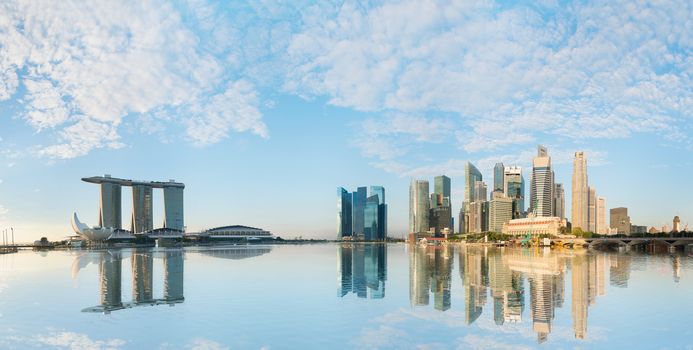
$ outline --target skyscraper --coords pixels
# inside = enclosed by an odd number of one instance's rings
[[[348,191],[341,187],[340,186],[337,190],[338,223],[338,238],[342,239],[340,238],[351,236],[353,232],[352,227],[352,195]]]
[[[565,196],[563,184],[559,183],[556,183],[554,189],[554,212],[553,216],[558,217],[562,219],[565,218]]]
[[[628,209],[624,207],[619,207],[610,209],[610,227],[617,229],[617,233],[622,234],[630,234],[631,230],[631,223],[630,218],[628,215]]]
[[[385,240],[387,237],[387,205],[385,202],[385,191],[384,187],[380,186],[370,186],[371,195],[377,195],[379,200],[378,211],[378,231],[376,239],[379,240]]]
[[[480,172],[474,165],[469,162],[465,163],[465,183],[464,202],[468,204],[477,199],[474,196],[475,182],[483,180],[482,176]]]
[[[429,228],[429,182],[425,180],[412,180],[410,187],[410,199],[409,222],[409,232],[415,234],[428,232]]]
[[[338,238],[351,237],[355,239],[362,238],[366,240],[385,240],[387,237],[387,206],[385,202],[385,189],[381,186],[371,186],[370,191],[370,196],[366,197],[366,187],[358,187],[356,192],[350,193],[342,187],[338,187],[337,191],[338,231]],[[363,227],[357,228],[358,225]]]
[[[533,160],[532,179],[531,183],[530,206],[537,217],[549,217],[553,215],[553,203],[554,175],[551,166],[551,159],[545,147],[540,145],[538,148],[538,155]]]
[[[364,211],[364,238],[366,241],[370,241],[379,239],[379,205],[379,198],[377,194],[371,194],[367,199],[366,205]]]
[[[364,217],[367,198],[367,187],[358,187],[356,191],[352,193],[352,227],[354,236],[364,235],[365,219]]]
[[[524,179],[522,175],[522,168],[518,166],[505,167],[504,182],[504,192],[506,196],[513,199],[513,219],[523,218],[525,209],[524,190]]]
[[[609,228],[606,221],[606,206],[604,197],[597,197],[597,234],[608,234]]]
[[[482,181],[483,178],[480,172],[470,161],[465,164],[465,180],[464,201],[462,207],[464,213],[464,217],[461,221],[464,223],[463,228],[460,232],[471,233],[470,226],[471,222],[469,217],[470,213],[470,206],[472,202],[476,201],[475,194],[475,185],[477,181]]]
[[[435,228],[436,235],[440,235],[445,228],[449,228],[451,232],[455,230],[452,226],[451,190],[451,182],[450,178],[444,175],[434,177],[434,192],[431,196],[431,201],[430,226]]]
[[[443,198],[448,197],[446,198],[451,198],[451,182],[450,178],[444,175],[434,177],[434,193],[442,195]]]
[[[597,232],[597,202],[596,189],[592,187],[588,187],[588,232]]]
[[[494,167],[493,192],[494,191],[504,191],[504,187],[505,183],[504,178],[505,168],[502,162],[500,163],[496,163]]]
[[[586,158],[584,152],[576,152],[573,164],[572,187],[572,219],[571,221],[573,229],[580,228],[584,231],[589,231],[589,216],[588,212],[589,202],[589,195]]]
[[[513,199],[506,197],[501,192],[493,191],[494,196],[489,204],[489,231],[498,233],[502,232],[503,225],[507,223],[512,219]]]
[[[487,191],[487,185],[482,181],[477,181],[474,185],[474,195],[475,201],[487,201],[488,196]]]

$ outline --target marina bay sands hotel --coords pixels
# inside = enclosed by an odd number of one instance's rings
[[[83,181],[100,185],[99,227],[103,228],[122,229],[122,221],[121,190],[124,185],[132,188],[132,214],[130,232],[135,233],[145,233],[153,230],[153,189],[163,189],[164,199],[164,211],[165,215],[163,227],[168,230],[184,231],[184,184],[172,180],[165,182],[136,181],[125,179],[114,178],[109,175],[104,175],[103,177],[99,176],[82,178]]]

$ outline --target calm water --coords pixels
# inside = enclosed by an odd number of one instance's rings
[[[402,244],[380,245],[319,245],[252,246],[176,249],[132,249],[92,251],[23,252],[0,256],[0,348],[202,348],[297,349],[360,348],[693,348],[693,258],[678,254],[647,255],[635,252],[608,253],[580,250],[488,249],[469,247],[413,247]]]

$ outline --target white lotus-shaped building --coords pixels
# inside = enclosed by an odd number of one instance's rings
[[[114,232],[114,228],[105,228],[101,227],[91,228],[79,221],[76,213],[73,213],[72,222],[72,227],[75,233],[84,238],[91,241],[104,241],[108,239]]]

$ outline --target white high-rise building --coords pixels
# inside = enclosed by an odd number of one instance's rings
[[[606,220],[606,205],[604,197],[597,197],[597,234],[609,234],[609,227]]]
[[[551,159],[547,151],[546,147],[540,145],[538,148],[538,155],[533,160],[533,164],[531,184],[530,203],[531,210],[538,217],[552,217],[554,212],[553,205],[554,175],[551,166]]]
[[[592,187],[588,187],[588,232],[597,232],[597,202],[596,189]]]
[[[500,233],[503,231],[503,225],[508,223],[512,219],[513,199],[505,196],[500,192],[494,191],[493,196],[489,204],[489,231]]]
[[[589,230],[589,216],[588,212],[589,200],[589,195],[586,158],[584,152],[580,151],[575,153],[575,157],[573,163],[572,188],[572,219],[571,221],[573,229],[580,228],[584,231]]]

